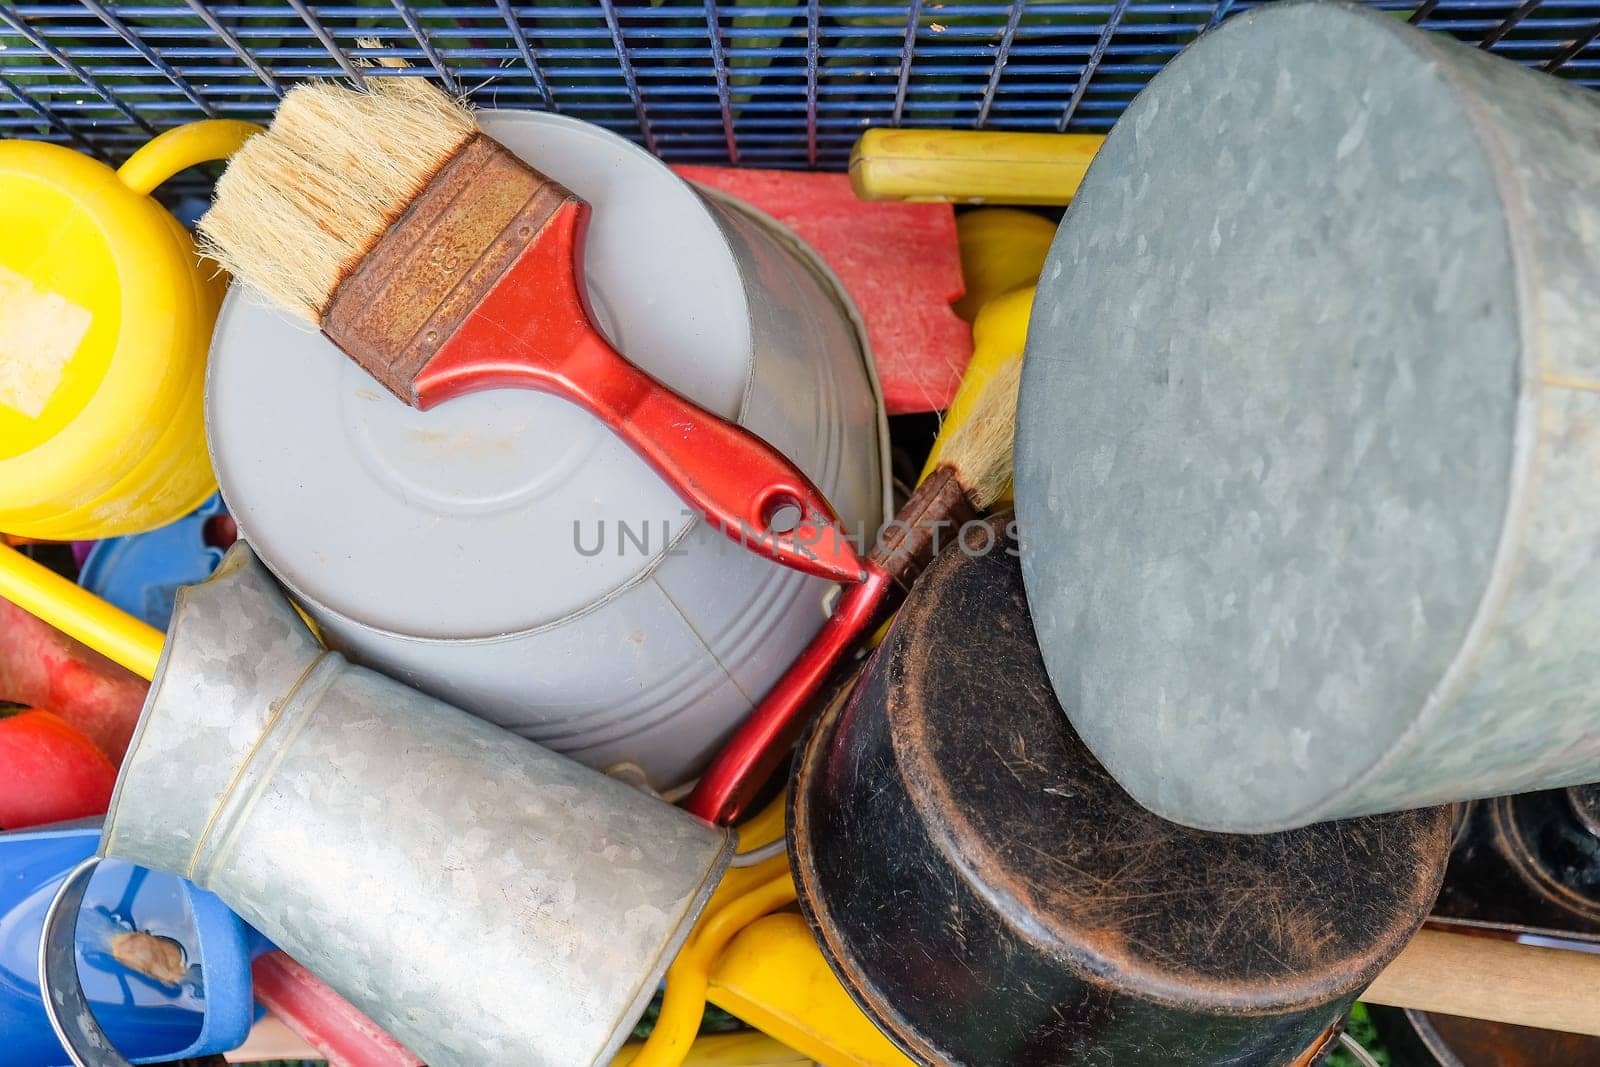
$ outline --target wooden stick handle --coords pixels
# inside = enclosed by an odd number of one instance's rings
[[[876,128],[865,132],[854,148],[848,165],[852,187],[860,199],[923,202],[964,202],[990,204],[1061,205],[1069,203],[1082,180],[1088,166],[1105,139],[1102,135]]]
[[[1581,951],[1537,947],[1492,937],[1458,934],[1425,927],[1373,983],[1361,999],[1371,1003],[1575,1033],[1600,1036],[1600,955]]]

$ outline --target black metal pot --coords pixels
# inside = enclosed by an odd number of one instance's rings
[[[1030,624],[1016,553],[1003,515],[948,549],[919,581],[851,699],[820,720],[796,769],[789,825],[802,906],[837,974],[867,1014],[912,1057],[926,1063],[972,1065],[1280,1065],[1305,1055],[1420,925],[1439,887],[1449,842],[1450,811],[1442,808],[1323,824],[1272,835],[1222,835],[1169,824],[1136,805],[1081,744],[1054,698]]]

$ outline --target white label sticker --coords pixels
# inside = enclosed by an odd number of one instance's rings
[[[0,265],[0,402],[30,418],[38,418],[61,382],[64,369],[82,341],[92,321],[92,314],[56,293],[40,289],[22,275]]]

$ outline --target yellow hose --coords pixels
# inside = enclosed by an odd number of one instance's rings
[[[9,547],[0,544],[0,596],[146,679],[153,678],[163,645],[164,634]]]
[[[795,900],[796,890],[791,873],[787,869],[726,905],[698,927],[667,972],[662,1009],[655,1027],[629,1067],[681,1067],[694,1043],[704,1014],[710,967],[732,938],[749,923]]]
[[[262,126],[238,120],[213,119],[199,121],[166,131],[140,148],[117,171],[118,178],[134,192],[149,194],[158,186],[182,170],[201,163],[226,159],[239,149],[247,139],[263,131]]]

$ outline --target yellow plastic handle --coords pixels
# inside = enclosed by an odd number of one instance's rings
[[[117,172],[119,179],[132,190],[146,196],[162,183],[181,171],[197,164],[229,158],[250,137],[263,131],[257,124],[236,120],[217,119],[195,122],[162,133],[135,152]]]
[[[124,612],[6,545],[0,545],[0,596],[144,678],[152,679],[164,644],[162,632]]]
[[[734,936],[749,923],[795,900],[797,890],[786,866],[776,875],[723,906],[698,924],[667,972],[662,1007],[654,1029],[632,1062],[630,1067],[682,1067],[694,1041],[704,1013],[711,964]]]
[[[787,1047],[765,1034],[754,1031],[702,1035],[694,1040],[682,1067],[813,1067],[813,1061],[808,1057]],[[634,1042],[624,1046],[612,1063],[611,1067],[626,1067],[634,1062],[642,1047],[642,1043]]]
[[[979,313],[974,324],[974,352],[918,481],[929,476],[940,463],[945,448],[957,429],[966,423],[980,396],[1005,365],[1022,357],[1036,288],[1030,285],[991,299]],[[1001,499],[1009,499],[1011,495],[1008,487]]]
[[[1057,230],[1055,222],[1033,212],[1009,207],[986,207],[963,212],[956,217],[956,229],[962,269],[967,291],[953,306],[960,317],[970,324],[991,300],[1016,288],[1033,285],[1041,273]]]
[[[1065,205],[1075,194],[1090,163],[1104,141],[1102,135],[1022,133],[977,131],[877,129],[865,132],[852,151],[849,168],[852,187],[860,199],[1030,205]]]

